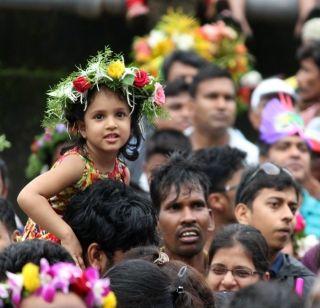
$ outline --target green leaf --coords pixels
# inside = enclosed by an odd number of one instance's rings
[[[123,78],[122,83],[129,86],[132,86],[134,82],[135,76],[130,74],[128,74]]]

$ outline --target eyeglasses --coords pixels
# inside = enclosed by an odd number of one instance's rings
[[[264,171],[266,175],[278,175],[280,174],[282,170],[287,173],[291,178],[292,176],[292,174],[287,169],[278,167],[278,166],[270,162],[266,162],[266,163],[261,164],[257,169],[245,182],[243,186],[245,187],[247,186],[253,181],[260,171]]]
[[[211,267],[211,271],[216,275],[221,276],[225,276],[229,270],[232,274],[234,278],[244,279],[250,277],[255,276],[253,275],[259,274],[259,272],[251,270],[250,268],[240,266],[232,269],[229,269],[223,265],[219,264],[213,264]]]

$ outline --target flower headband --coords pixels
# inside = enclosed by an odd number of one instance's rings
[[[300,115],[296,113],[293,107],[292,102],[289,98],[285,99],[282,95],[279,99],[273,99],[268,102],[264,108],[262,112],[261,124],[259,129],[260,133],[260,139],[264,142],[268,144],[272,144],[278,141],[279,139],[296,134],[301,135],[299,136],[304,137],[304,125],[303,120]]]
[[[6,136],[3,134],[1,135],[0,136],[0,151],[1,153],[4,149],[9,148],[11,147],[11,143],[10,142],[6,140]]]
[[[47,302],[53,302],[56,292],[61,292],[65,294],[71,292],[75,293],[85,301],[87,307],[116,308],[116,298],[114,294],[110,289],[110,283],[108,278],[100,279],[98,271],[94,268],[87,268],[84,272],[76,266],[70,263],[60,262],[50,266],[46,259],[41,259],[40,263],[40,267],[32,263],[28,263],[23,267],[22,272],[16,274],[7,272],[7,280],[5,284],[0,284],[0,305],[11,304],[15,307],[19,306],[23,297],[34,294],[41,297]]]
[[[70,138],[67,129],[65,125],[60,123],[56,125],[54,129],[46,128],[44,133],[39,136],[36,136],[31,146],[31,154],[28,160],[28,165],[25,171],[26,177],[29,179],[33,179],[44,171],[46,171],[50,168],[49,164],[51,159],[58,144],[66,142]]]
[[[143,113],[151,123],[157,117],[165,115],[162,105],[165,103],[165,97],[163,89],[160,83],[146,72],[136,67],[126,67],[122,55],[114,55],[107,46],[104,51],[99,53],[94,57],[89,60],[85,69],[80,68],[62,81],[48,93],[47,106],[43,123],[45,127],[53,127],[59,123],[67,123],[65,112],[69,104],[82,103],[85,111],[87,107],[87,93],[89,89],[103,85],[114,91],[120,90],[125,96],[128,104],[132,111],[138,104],[141,111],[140,119]]]

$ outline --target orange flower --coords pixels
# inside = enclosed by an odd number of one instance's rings
[[[240,43],[236,45],[235,48],[235,52],[238,54],[245,54],[247,51],[247,49],[245,45]]]

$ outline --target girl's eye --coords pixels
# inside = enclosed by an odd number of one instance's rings
[[[116,116],[121,118],[126,116],[126,113],[121,111],[122,112],[118,112],[117,111]]]
[[[98,114],[94,116],[94,119],[101,120],[105,117],[101,114]]]

